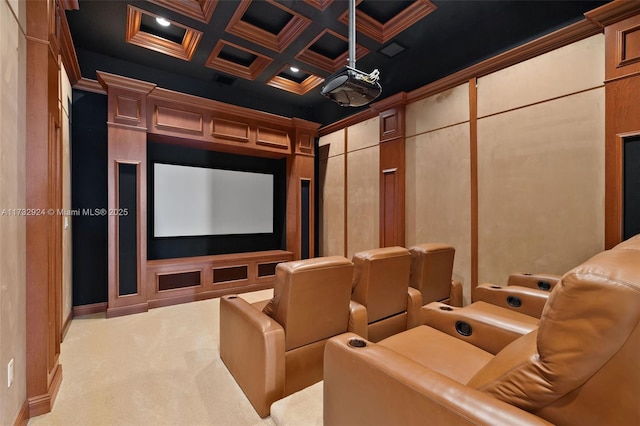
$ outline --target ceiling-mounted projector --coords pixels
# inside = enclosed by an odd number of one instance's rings
[[[349,5],[349,55],[348,66],[327,78],[321,90],[321,94],[337,103],[341,106],[359,107],[367,104],[379,97],[382,91],[381,86],[378,81],[380,72],[376,69],[369,74],[356,69],[355,61],[356,55],[355,0],[350,0]]]
[[[379,72],[376,68],[371,74],[367,74],[354,68],[347,67],[342,70],[330,76],[326,79],[321,91],[322,95],[336,102],[341,106],[359,107],[367,104],[379,97],[382,91],[381,86],[378,81]]]

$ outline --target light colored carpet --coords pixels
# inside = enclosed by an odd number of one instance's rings
[[[77,318],[73,320],[61,348],[60,360],[63,368],[63,381],[52,412],[29,420],[29,426],[59,425],[63,426],[140,425],[223,425],[242,426],[275,425],[273,418],[260,419],[220,359],[219,354],[219,298],[153,309],[146,313],[106,319],[103,314]],[[298,425],[314,424],[322,400],[302,405],[315,408],[308,421],[297,413]],[[251,302],[270,298],[273,293],[272,289],[239,295]],[[280,410],[281,421],[287,421],[287,412],[295,410],[286,407]]]

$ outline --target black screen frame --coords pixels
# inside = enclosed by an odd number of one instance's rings
[[[148,140],[147,149],[147,260],[177,258],[285,249],[286,245],[286,158],[278,159],[233,154]],[[170,237],[154,237],[154,167],[156,163],[270,174],[273,178],[274,187],[273,194],[273,233],[192,236]]]

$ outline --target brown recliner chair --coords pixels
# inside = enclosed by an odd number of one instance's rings
[[[397,333],[418,325],[419,315],[419,310],[422,305],[422,301],[419,291],[409,287],[409,279],[411,260],[411,255],[407,249],[398,246],[373,249],[356,253],[352,260],[354,264],[354,272],[351,308],[352,328],[354,332],[371,341],[376,342]]]
[[[503,425],[543,424],[576,425],[623,425],[640,424],[640,370],[637,366],[637,357],[640,352],[640,253],[631,242],[624,246],[600,253],[565,274],[552,292],[536,330],[514,341],[494,356],[474,346],[426,326],[417,327],[384,340],[377,344],[368,342],[348,333],[329,340],[325,350],[324,399],[324,425],[346,424],[355,425],[388,424],[480,424]]]
[[[459,281],[452,280],[452,276],[455,252],[455,248],[447,244],[433,243],[417,244],[409,248],[412,260],[411,265],[410,282],[410,286],[420,291],[422,298],[422,303],[425,304],[432,302],[440,302],[455,306],[462,306],[463,302],[463,295],[462,286]]]
[[[336,256],[281,263],[277,265],[274,289],[274,296],[271,300],[251,304],[236,296],[223,296],[220,302],[220,357],[261,418],[268,415],[273,402],[321,380],[323,372],[323,352],[327,339],[349,330],[349,309],[353,264],[348,259]]]
[[[527,315],[539,318],[548,299],[550,292],[557,283],[561,277],[560,275],[544,274],[517,273],[509,275],[507,286],[499,286],[487,283],[478,285],[473,293],[473,301],[482,301]]]

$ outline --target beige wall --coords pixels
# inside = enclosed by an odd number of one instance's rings
[[[563,273],[604,247],[604,36],[599,34],[478,79],[477,88],[478,280],[482,282],[504,283],[509,273],[519,271]],[[465,302],[470,302],[471,286],[472,231],[469,85],[464,84],[406,106],[406,245],[427,242],[449,243],[457,249],[453,277],[463,282]],[[342,188],[347,187],[347,254],[378,246],[379,219],[378,122],[372,119],[346,129],[346,185],[341,179],[343,159],[332,164],[325,160],[326,183],[338,188],[324,188],[341,208],[321,221],[334,224],[342,233],[344,224],[336,220],[344,211]],[[331,155],[341,156],[342,140]],[[323,239],[331,238],[325,231]]]
[[[62,66],[61,89],[62,131],[62,161],[63,183],[62,206],[65,211],[71,210],[71,188],[70,165],[70,127],[69,129],[71,111],[69,111],[69,107],[72,96],[72,89],[66,71]],[[72,242],[71,216],[67,217],[59,217],[63,222],[62,245],[62,308],[61,329],[70,318],[72,310]]]
[[[26,133],[25,123],[26,109],[26,40],[24,32],[26,25],[26,3],[17,1],[0,2],[0,129],[0,209],[25,208],[25,155]],[[0,425],[12,425],[26,400],[26,224],[25,216],[12,216],[2,215],[0,219]],[[14,362],[14,381],[11,387],[7,389],[7,365],[12,358]]]
[[[344,239],[345,233],[345,187],[344,183],[345,173],[345,130],[341,130],[322,137],[319,141],[320,152],[318,165],[319,169],[319,225],[320,229],[319,256],[345,256],[345,243]]]
[[[379,119],[376,117],[350,127],[347,130],[347,216],[347,257],[351,259],[354,253],[379,247],[379,179]]]
[[[406,106],[406,246],[423,243],[446,243],[455,247],[454,278],[462,282],[465,299],[470,295],[471,269],[470,261],[471,257],[470,228],[471,219],[470,192],[469,117],[469,88],[467,83]]]

